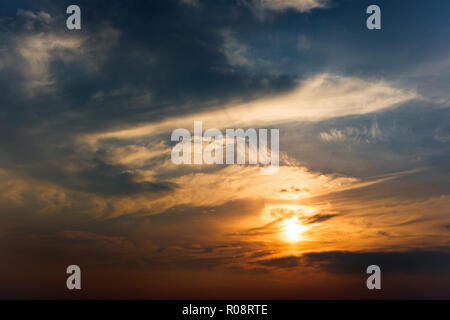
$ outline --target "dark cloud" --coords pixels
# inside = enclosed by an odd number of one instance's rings
[[[390,273],[413,274],[448,274],[450,271],[450,253],[443,251],[415,251],[393,252],[357,252],[335,251],[327,252],[314,252],[306,253],[300,256],[290,256],[278,258],[260,260],[256,263],[263,266],[279,268],[296,268],[303,269],[309,267],[335,274],[365,274],[368,266],[373,265],[378,265],[383,272]]]
[[[335,214],[317,214],[307,218],[305,222],[307,224],[317,223],[326,221],[334,217],[339,216]]]
[[[279,12],[268,21],[261,21],[248,6],[226,1],[201,1],[198,6],[187,6],[179,1],[81,1],[77,4],[83,8],[83,28],[79,33],[65,30],[65,8],[69,1],[51,5],[46,1],[1,2],[5,15],[0,22],[5,50],[0,53],[5,67],[0,69],[0,89],[3,107],[0,114],[1,164],[6,167],[27,164],[42,163],[49,159],[62,164],[75,155],[74,136],[83,133],[137,124],[217,106],[229,101],[249,99],[288,90],[305,74],[338,68],[340,73],[352,75],[359,72],[362,77],[382,76],[388,79],[415,63],[425,63],[430,56],[439,56],[442,50],[418,50],[405,61],[404,57],[381,58],[400,46],[410,47],[411,42],[405,34],[399,38],[394,37],[392,32],[375,35],[361,27],[361,13],[367,4],[363,1],[356,6],[338,1],[328,10],[311,11],[309,19],[295,11]],[[394,171],[429,164],[443,169],[447,168],[448,149],[446,145],[448,112],[442,109],[424,111],[426,104],[414,109],[406,108],[387,112],[377,117],[382,139],[369,144],[354,141],[351,148],[342,148],[338,145],[317,146],[317,137],[321,130],[359,125],[360,129],[372,126],[373,119],[369,116],[348,118],[319,124],[312,134],[315,152],[303,153],[308,144],[308,132],[304,133],[294,141],[285,136],[281,138],[282,149],[289,149],[295,157],[314,170],[355,174],[374,174],[384,170]],[[81,41],[79,49],[54,48],[49,51],[47,74],[55,91],[38,90],[34,96],[29,97],[21,91],[30,78],[22,72],[28,68],[26,58],[18,53],[17,45],[25,42],[26,37],[40,35]],[[249,65],[233,65],[225,51],[227,38],[222,35],[227,29],[239,44],[247,46]],[[421,41],[420,48],[433,47],[430,42],[437,41],[439,33],[429,34],[420,27],[408,25],[414,29],[414,42]],[[388,3],[383,3],[386,14],[414,18],[417,13],[411,9],[404,11]],[[311,48],[299,58],[298,50],[288,50],[296,45],[299,33],[311,41]],[[405,26],[387,18],[386,26],[398,34]],[[341,35],[338,40],[328,34],[336,26]],[[428,16],[433,10],[414,1],[414,6],[420,6]],[[289,146],[300,141],[304,147],[293,151]],[[430,31],[437,26],[434,19],[428,23]],[[360,64],[354,65],[355,56]],[[328,160],[331,153],[335,161]]]
[[[265,266],[281,268],[294,268],[298,266],[298,258],[294,256],[290,256],[292,257],[286,257],[270,259],[258,261],[257,264]]]
[[[45,1],[22,3],[24,7],[3,11],[10,16],[0,20],[1,42],[7,45],[0,51],[0,92],[2,96],[2,109],[0,113],[1,165],[6,168],[20,167],[21,172],[37,177],[41,171],[55,177],[54,182],[67,184],[59,169],[73,159],[80,161],[74,139],[78,134],[158,120],[167,116],[196,111],[237,99],[244,99],[289,89],[294,85],[294,76],[231,66],[224,51],[224,40],[221,31],[238,21],[243,22],[254,19],[252,13],[243,7],[237,16],[236,9],[223,2],[201,4],[201,8],[192,10],[176,1],[145,2],[141,1],[81,1],[77,3],[83,10],[83,29],[79,32],[68,32],[65,27],[65,2],[50,5]],[[134,184],[128,173],[112,173],[112,169],[98,164],[94,170],[81,172],[70,179],[77,182],[75,187],[107,194],[120,194],[171,189],[166,183]],[[11,8],[12,2],[3,2],[0,7]],[[30,86],[37,86],[31,95]]]
[[[78,174],[78,181],[72,181],[69,177],[66,186],[72,188],[84,191],[109,195],[125,195],[141,193],[145,192],[150,193],[155,193],[168,192],[172,190],[176,187],[175,184],[166,182],[135,182],[136,178],[134,172],[124,171],[122,172],[118,171],[118,167],[110,166],[100,162],[95,166]]]
[[[332,273],[365,273],[367,267],[372,264],[380,266],[382,272],[403,273],[442,273],[447,274],[450,270],[450,253],[438,251],[416,251],[394,252],[348,252],[336,251],[334,252],[326,252],[308,253],[302,256],[304,263],[309,264],[318,264],[322,269]]]

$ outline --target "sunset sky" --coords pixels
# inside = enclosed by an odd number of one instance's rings
[[[178,298],[293,299],[342,298],[360,299],[423,298],[450,298],[450,1],[253,0],[170,0],[158,1],[80,0],[72,1],[26,0],[1,0],[0,13],[0,298],[174,299]],[[250,128],[279,129],[280,167],[274,175],[261,175],[259,165],[175,165],[171,160],[171,132],[180,127],[193,132],[194,121],[203,121],[203,129]],[[66,267],[78,264],[82,271],[82,291],[66,290]],[[373,3],[381,7],[382,30],[366,29],[366,8]],[[373,264],[381,266],[382,290],[368,291],[366,268]],[[73,3],[81,8],[82,30],[68,30],[66,8]]]

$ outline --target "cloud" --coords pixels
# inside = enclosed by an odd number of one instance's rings
[[[220,33],[223,39],[223,52],[228,62],[232,66],[252,66],[253,62],[249,54],[249,47],[242,43],[238,42],[231,30],[222,30]]]
[[[329,130],[329,132],[320,132],[319,136],[321,140],[326,141],[344,141],[346,138],[345,134],[340,130],[332,128],[332,129]]]
[[[262,11],[269,11],[282,12],[288,10],[294,10],[300,12],[308,12],[313,9],[320,8],[326,8],[330,4],[330,0],[252,0],[250,4],[255,10]]]
[[[335,275],[354,274],[365,274],[366,268],[370,265],[378,265],[383,273],[416,274],[448,274],[450,271],[450,253],[445,251],[410,250],[410,251],[386,252],[382,251],[368,252],[334,251],[314,252],[310,252],[297,256],[289,256],[258,260],[254,262],[259,265],[267,267],[285,269],[283,268],[296,269],[322,271]]]
[[[371,143],[383,139],[383,133],[379,127],[376,118],[370,127],[366,126],[361,126],[360,128],[352,126],[346,127],[342,129],[332,128],[327,132],[320,132],[319,137],[322,141],[329,142],[350,140],[360,142]]]
[[[55,93],[58,86],[61,86],[55,67],[55,63],[73,66],[94,72],[102,65],[103,58],[108,50],[115,45],[119,37],[118,30],[106,25],[102,25],[95,34],[79,33],[68,34],[61,31],[65,29],[54,29],[54,21],[60,21],[53,18],[49,13],[42,11],[36,13],[18,8],[16,20],[2,25],[6,32],[1,36],[1,40],[9,45],[0,53],[0,71],[7,69],[15,72],[21,76],[20,83],[16,83],[28,97],[33,97],[38,94],[49,93]]]
[[[302,34],[297,37],[297,50],[301,51],[310,49],[311,48],[311,44],[307,37],[303,34]]]
[[[54,58],[58,58],[67,61],[76,59],[76,54],[81,48],[81,40],[76,38],[70,38],[49,34],[40,33],[42,34],[25,36],[16,43],[15,50],[24,62],[20,68],[25,79],[25,91],[31,95],[41,90],[51,90],[55,83],[51,77],[49,67]]]
[[[135,145],[130,145],[107,149],[102,157],[103,161],[104,161],[112,165],[123,165],[133,167],[142,167],[146,164],[151,160],[166,155],[170,154],[171,149],[161,142],[161,143],[154,145],[145,146]]]
[[[21,9],[18,9],[17,13],[17,17],[24,20],[24,28],[29,31],[33,30],[38,26],[41,24],[46,24],[46,25],[50,24],[52,18],[50,14],[44,11],[40,11],[36,13],[29,11]]]
[[[312,224],[326,221],[332,218],[338,216],[335,214],[317,214],[315,215],[310,217],[304,222],[307,224]]]
[[[175,191],[166,197],[160,197],[152,202],[153,212],[160,212],[168,208],[179,205],[198,206],[218,206],[228,202],[243,199],[280,199],[279,192],[280,187],[290,188],[292,186],[309,189],[310,194],[318,194],[336,191],[359,183],[355,178],[326,176],[308,172],[307,168],[281,166],[277,174],[273,176],[265,176],[260,174],[259,167],[249,166],[229,165],[212,172],[193,172],[189,170],[186,174],[175,173],[176,177],[170,178],[166,181],[178,186]],[[216,190],[219,192],[213,193],[209,190]]]
[[[111,236],[99,234],[91,232],[82,231],[74,230],[64,230],[57,233],[57,237],[61,241],[69,241],[72,245],[78,242],[78,243],[93,246],[103,247],[104,250],[128,249],[132,249],[132,244],[129,240],[122,236]]]
[[[275,258],[263,260],[258,261],[257,264],[264,266],[282,268],[294,268],[298,266],[299,259],[297,257],[293,256],[289,256],[287,257]]]
[[[162,192],[157,199],[148,199],[145,204],[135,199],[136,205],[151,214],[161,213],[175,206],[218,206],[228,202],[245,199],[286,200],[295,200],[321,196],[326,194],[365,187],[395,178],[395,174],[377,179],[359,179],[349,176],[337,176],[312,172],[297,162],[288,160],[289,156],[282,154],[282,164],[277,175],[268,177],[261,176],[257,166],[215,166],[201,165],[195,166],[173,165],[168,156],[170,149],[165,142],[170,135],[170,131],[179,128],[191,128],[195,120],[203,120],[203,129],[212,128],[267,127],[296,121],[305,122],[315,122],[337,117],[375,112],[395,106],[418,97],[413,91],[398,89],[384,82],[370,82],[362,79],[322,74],[302,81],[292,92],[259,99],[243,103],[239,102],[205,111],[187,115],[171,117],[130,129],[122,129],[77,136],[78,151],[86,156],[98,157],[111,166],[124,166],[114,170],[118,173],[128,172],[134,182],[155,184],[159,185],[159,178],[164,177],[163,184],[173,186],[165,196]],[[107,176],[96,175],[88,181],[103,181]],[[317,222],[329,219],[334,215],[317,216]],[[89,190],[106,189],[94,183]],[[118,185],[108,178],[109,183],[103,184],[110,186]],[[333,134],[327,133],[322,135],[330,140]],[[90,173],[102,171],[96,166]],[[207,190],[221,190],[216,194]],[[377,133],[372,128],[367,132]],[[126,185],[131,190],[139,190]]]
[[[450,134],[446,133],[443,134],[442,131],[445,131],[441,129],[443,128],[439,128],[434,131],[434,139],[440,142],[445,143],[450,142]]]
[[[138,171],[122,169],[122,167],[109,165],[100,161],[93,161],[92,165],[78,171],[75,176],[71,173],[61,174],[59,178],[60,183],[69,189],[77,190],[97,194],[109,196],[111,195],[120,196],[144,193],[148,196],[152,193],[156,194],[169,192],[176,186],[172,183],[163,181],[142,181]]]
[[[299,201],[347,190],[358,189],[386,181],[393,178],[388,176],[380,179],[365,180],[342,176],[329,175],[311,172],[307,168],[282,165],[275,176],[262,176],[258,166],[246,166],[232,165],[206,170],[204,165],[194,169],[184,166],[179,167],[169,163],[154,163],[148,168],[129,168],[111,165],[97,160],[81,166],[64,170],[49,169],[41,170],[34,178],[20,177],[13,171],[3,171],[7,182],[0,184],[0,190],[4,190],[4,207],[24,209],[28,207],[27,203],[34,206],[33,212],[59,213],[61,210],[78,211],[94,216],[121,216],[130,214],[155,215],[180,206],[213,208],[230,202],[242,200],[246,201],[257,200],[267,205],[261,213],[267,223],[274,219],[287,218],[295,214],[307,225],[325,221],[334,217],[334,213],[324,212],[318,206],[314,209],[307,206],[291,205],[280,211],[283,205],[277,204],[287,201]],[[133,155],[130,162],[123,156],[130,167],[140,163],[140,158]],[[290,196],[286,198],[286,192],[281,192],[279,188],[289,190]],[[143,157],[148,157],[145,150]],[[36,180],[41,183],[36,186]]]
[[[379,265],[382,271],[388,273],[392,272],[404,274],[405,273],[450,273],[450,253],[441,251],[415,251],[393,252],[348,252],[336,251],[334,252],[315,252],[307,253],[302,257],[306,264],[317,264],[322,268],[328,272],[337,274],[354,273],[363,273],[367,267],[372,264]]]
[[[180,3],[185,5],[189,5],[194,7],[198,7],[200,4],[199,0],[180,0]]]
[[[96,144],[101,139],[130,139],[148,135],[154,135],[172,131],[177,128],[191,128],[195,120],[203,120],[203,128],[215,128],[264,127],[299,121],[319,121],[327,119],[352,115],[359,115],[384,110],[419,97],[414,91],[396,88],[384,81],[371,82],[363,79],[327,74],[320,74],[303,81],[291,92],[270,97],[259,99],[244,103],[236,102],[232,104],[214,108],[210,111],[175,117],[135,128],[104,132],[82,137],[80,143]]]

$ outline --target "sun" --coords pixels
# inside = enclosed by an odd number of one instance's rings
[[[295,242],[299,241],[302,237],[302,233],[306,230],[306,227],[297,223],[298,222],[290,221],[285,225],[284,229],[284,233],[286,237],[287,240],[291,242]]]

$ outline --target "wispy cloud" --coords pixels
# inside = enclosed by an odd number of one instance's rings
[[[112,131],[81,137],[80,143],[94,144],[103,139],[127,139],[150,135],[158,135],[164,132],[169,132],[177,128],[191,128],[195,120],[202,120],[205,128],[218,128],[261,127],[299,121],[315,121],[351,115],[359,115],[386,109],[419,97],[414,91],[396,88],[388,83],[382,81],[372,82],[362,79],[326,74],[321,74],[301,82],[296,89],[289,93],[258,99],[248,102],[239,102],[214,108],[210,111],[175,117],[135,128]]]
[[[287,10],[292,10],[300,12],[308,12],[314,9],[322,8],[327,8],[331,2],[330,0],[249,0],[249,2],[245,2],[253,9],[257,15],[261,16],[265,11],[278,12],[283,12]]]
[[[15,38],[8,38],[6,32],[3,39],[7,44],[0,56],[0,69],[9,69],[17,71],[22,77],[22,88],[27,96],[32,97],[36,94],[55,92],[58,83],[51,69],[52,63],[59,61],[69,64],[76,63],[90,71],[96,71],[102,62],[102,57],[117,41],[119,37],[119,31],[109,26],[103,26],[92,40],[88,34],[64,34],[51,28],[54,20],[50,14],[44,11],[34,12],[20,9],[16,12],[18,20],[3,27],[10,32],[15,32]]]
[[[350,126],[340,129],[336,128],[332,128],[328,131],[319,133],[319,138],[323,141],[327,142],[340,141],[344,141],[349,140],[361,142],[370,143],[383,138],[383,133],[379,127],[378,123],[375,119],[371,126],[363,126],[359,128]]]

